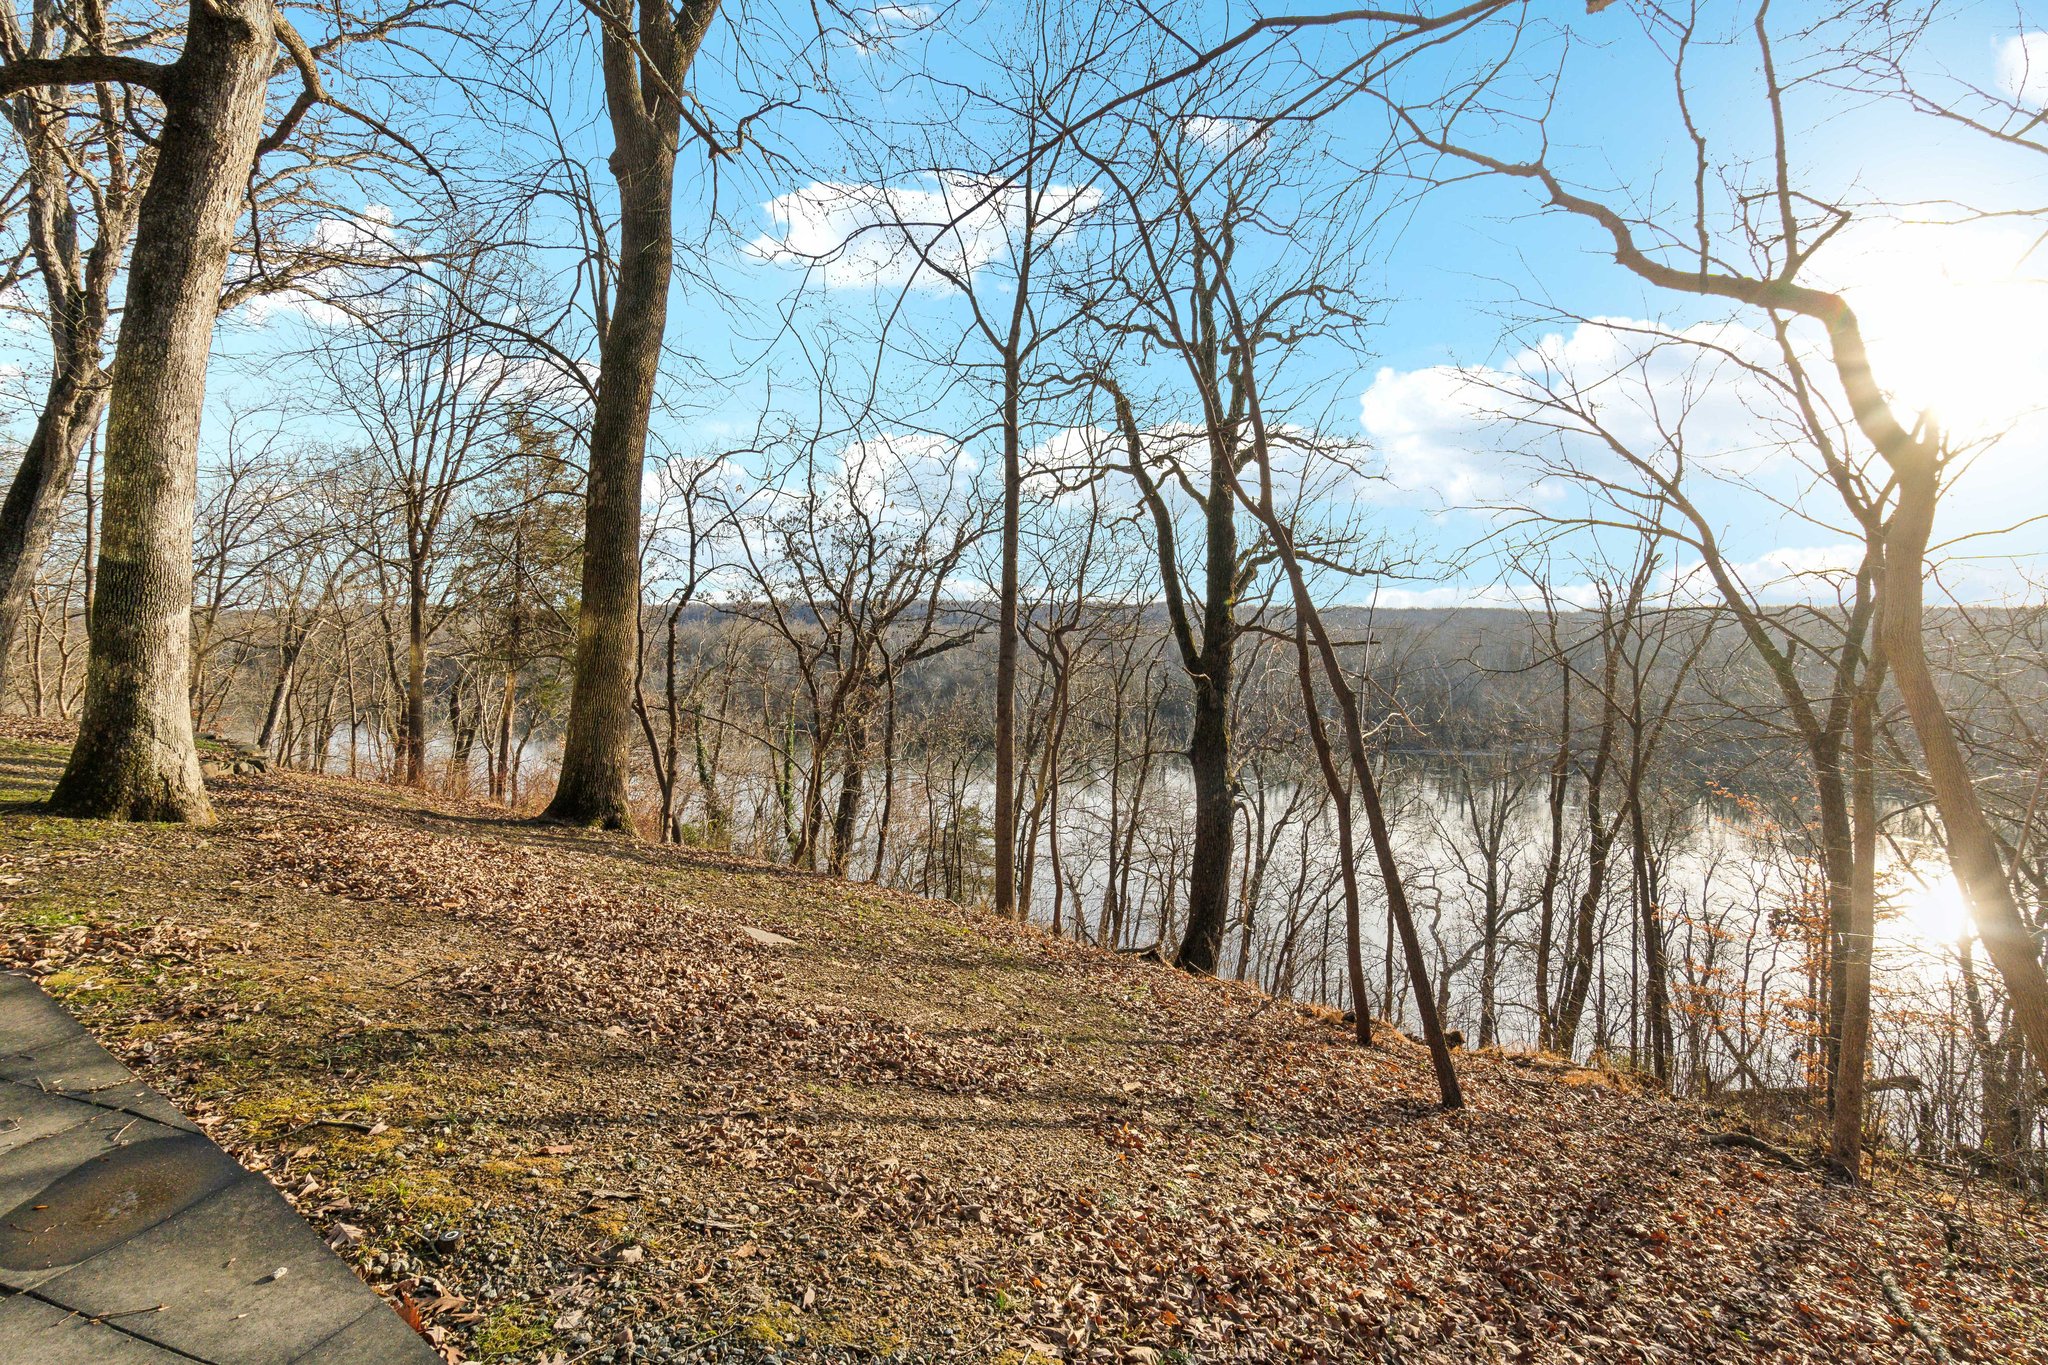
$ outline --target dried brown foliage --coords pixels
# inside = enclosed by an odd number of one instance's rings
[[[450,1356],[550,1360],[606,1350],[634,1358],[1222,1360],[1905,1360],[2048,1360],[2048,1251],[2031,1210],[1900,1167],[1872,1194],[1838,1191],[1753,1151],[1709,1145],[1724,1119],[1644,1093],[1626,1080],[1538,1059],[1468,1056],[1468,1112],[1438,1113],[1424,1051],[1402,1039],[1362,1052],[1331,1018],[948,906],[768,867],[529,826],[345,783],[279,776],[224,784],[218,830],[136,829],[110,839],[21,815],[0,826],[9,961],[41,972],[106,1036],[292,1194],[372,1280],[409,1302]],[[787,935],[795,946],[763,946],[747,928]]]

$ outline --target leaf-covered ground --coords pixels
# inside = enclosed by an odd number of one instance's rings
[[[217,783],[218,826],[204,829],[87,826],[17,807],[0,816],[0,960],[35,972],[110,1045],[284,1189],[342,1253],[457,1359],[620,1362],[629,1360],[2048,1361],[2048,1234],[2038,1213],[1990,1190],[1887,1167],[1874,1193],[1841,1192],[1755,1152],[1709,1146],[1727,1117],[1647,1096],[1622,1079],[1533,1058],[1465,1057],[1467,1112],[1437,1112],[1421,1048],[1398,1038],[1362,1052],[1331,1018],[935,903],[756,864],[502,821],[487,810],[344,781],[273,775]],[[62,762],[63,734],[9,721],[0,741],[0,801],[33,797]]]

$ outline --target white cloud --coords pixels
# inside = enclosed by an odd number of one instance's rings
[[[880,53],[931,24],[937,11],[930,5],[883,2],[850,13],[852,28],[847,37],[848,43],[863,56]]]
[[[1360,399],[1360,421],[1374,445],[1386,480],[1384,497],[1410,497],[1444,507],[1472,509],[1503,498],[1522,481],[1510,468],[1510,457],[1486,434],[1489,423],[1479,409],[1480,388],[1471,370],[1452,366],[1435,366],[1410,372],[1383,367]]]
[[[348,311],[332,302],[335,298],[364,295],[387,275],[385,264],[403,255],[404,249],[391,207],[370,203],[358,214],[325,216],[318,221],[299,250],[310,256],[328,256],[336,263],[313,272],[286,290],[254,296],[245,306],[248,318],[259,326],[279,316],[295,317],[324,327],[344,326],[352,320]]]
[[[833,490],[877,525],[913,533],[954,523],[965,513],[972,498],[976,464],[973,456],[952,440],[939,435],[894,433],[852,443],[840,453],[832,480]]]
[[[1260,146],[1266,139],[1266,133],[1259,130],[1258,120],[1207,115],[1192,115],[1182,119],[1182,126],[1187,133],[1206,145],[1220,152],[1229,152],[1242,145]]]
[[[2048,32],[2035,31],[2023,33],[2009,38],[2000,45],[1996,61],[1996,74],[2000,89],[2017,104],[2030,109],[2048,109]]]
[[[1544,406],[1553,397],[1585,411],[1630,448],[1652,457],[1680,438],[1689,458],[1727,472],[1752,472],[1776,456],[1757,414],[1763,401],[1757,384],[1727,359],[1761,360],[1772,344],[1759,333],[1731,324],[1709,324],[1674,333],[1628,318],[1598,318],[1541,337],[1499,365],[1442,365],[1407,371],[1383,368],[1360,397],[1360,420],[1385,481],[1356,490],[1367,501],[1411,503],[1435,511],[1488,511],[1508,502],[1540,501],[1552,494],[1543,460],[1531,457],[1533,447],[1554,448],[1560,440],[1574,460],[1597,458],[1598,448],[1589,438],[1554,435],[1554,428],[1572,423]]]
[[[775,227],[746,244],[745,252],[758,260],[812,269],[827,287],[896,286],[914,282],[920,288],[944,289],[951,278],[965,280],[1005,255],[1026,217],[1023,191],[981,178],[948,175],[920,187],[825,181],[816,182],[770,200],[763,209]],[[1039,210],[1062,231],[1100,202],[1098,190],[1055,187]]]

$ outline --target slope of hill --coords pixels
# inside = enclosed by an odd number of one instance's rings
[[[0,958],[33,971],[117,1051],[286,1192],[360,1270],[456,1358],[523,1361],[1074,1360],[1567,1361],[2048,1360],[2048,1243],[2038,1211],[1904,1168],[1885,1170],[1876,1193],[1836,1191],[1758,1151],[1713,1145],[1726,1117],[1635,1092],[1625,1080],[1529,1057],[1467,1056],[1467,1112],[1436,1112],[1423,1053],[1403,1040],[1359,1051],[1326,1016],[943,905],[766,866],[498,820],[487,810],[339,780],[277,775],[219,782],[220,825],[206,829],[85,826],[17,807],[0,817]],[[0,799],[30,798],[55,775],[63,737],[10,722],[0,743]]]

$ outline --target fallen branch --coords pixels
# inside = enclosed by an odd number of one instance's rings
[[[1880,1268],[1875,1274],[1891,1307],[1913,1335],[1925,1344],[1941,1365],[1950,1365],[1952,1358],[1937,1335],[1921,1322],[1889,1270]]]
[[[1794,1169],[1803,1170],[1812,1170],[1812,1162],[1752,1134],[1738,1131],[1711,1134],[1707,1139],[1708,1146],[1727,1149],[1740,1149],[1756,1152]]]

